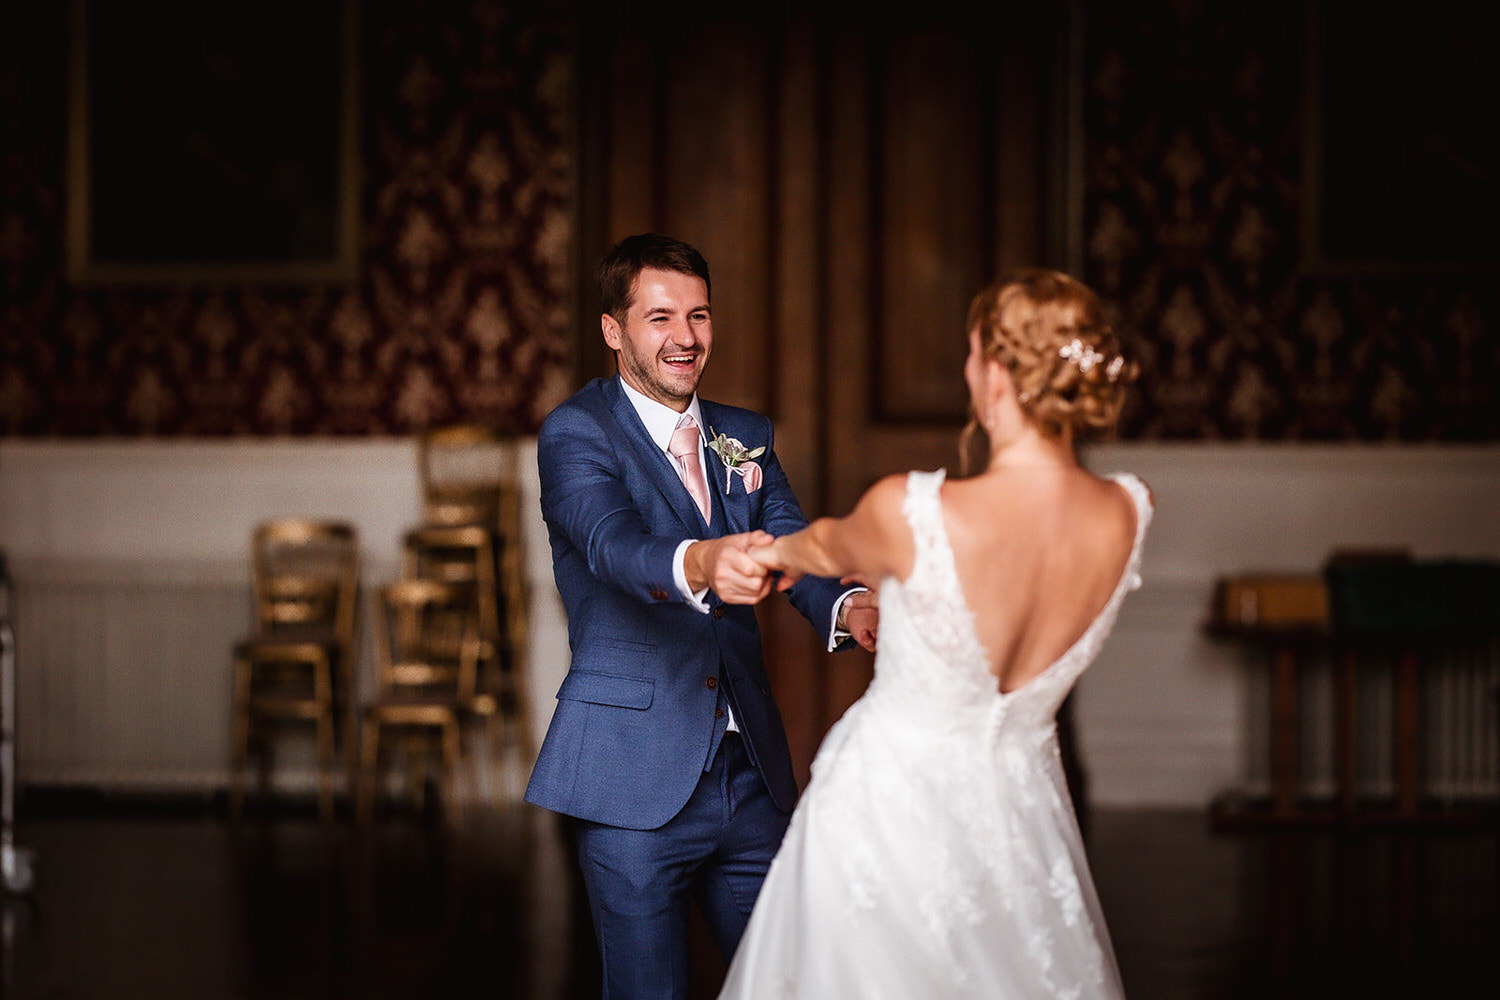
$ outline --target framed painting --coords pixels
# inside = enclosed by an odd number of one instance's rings
[[[177,3],[154,0],[125,4],[72,0],[69,77],[67,254],[69,279],[81,283],[344,282],[355,276],[358,241],[357,11],[355,0],[308,4],[290,0],[262,0],[254,5]]]
[[[1493,126],[1493,97],[1500,89],[1500,69],[1488,47],[1497,18],[1488,9],[1441,0],[1421,14],[1327,0],[1309,5],[1307,18],[1302,253],[1305,269],[1317,272],[1491,272],[1500,266],[1500,145]]]

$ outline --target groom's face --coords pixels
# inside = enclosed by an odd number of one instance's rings
[[[712,342],[712,326],[707,287],[703,279],[691,274],[648,268],[641,271],[623,324],[607,313],[600,318],[605,343],[616,352],[621,378],[643,394],[680,412],[686,409],[706,368]]]

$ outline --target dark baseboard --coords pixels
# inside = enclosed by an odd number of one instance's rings
[[[226,817],[228,813],[228,795],[225,789],[149,789],[70,785],[25,785],[20,788],[16,806],[17,816],[22,821],[31,818],[75,818],[108,816],[194,818]],[[316,813],[316,798],[310,794],[305,796],[277,795],[276,813],[300,814],[305,810],[310,816]]]

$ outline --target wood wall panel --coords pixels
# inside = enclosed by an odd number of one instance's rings
[[[828,364],[827,341],[823,336],[825,269],[822,250],[827,240],[820,215],[828,172],[820,154],[826,111],[819,87],[822,38],[811,16],[801,16],[785,24],[771,76],[773,124],[769,137],[773,155],[772,202],[767,213],[774,223],[771,268],[772,326],[761,364],[776,373],[773,410],[778,454],[801,503],[810,510],[821,509],[826,476],[820,461],[827,426],[821,386]],[[827,727],[821,706],[832,659],[809,640],[807,625],[788,603],[775,598],[759,605],[768,665],[777,702],[783,706],[789,744],[801,781]]]
[[[871,404],[880,421],[943,421],[963,418],[967,407],[961,372],[966,346],[962,330],[967,301],[992,273],[993,219],[992,190],[994,75],[990,62],[957,27],[926,26],[919,30],[883,38],[878,143],[880,273],[876,369]]]
[[[768,84],[772,48],[765,29],[753,22],[737,18],[714,22],[684,34],[664,66],[666,133],[659,149],[664,156],[659,169],[667,184],[662,228],[695,244],[709,259],[714,286],[715,345],[704,391],[715,398],[761,411],[771,410],[770,388],[775,370],[764,362],[774,299],[770,270],[773,214],[769,211],[774,162],[770,154],[771,94]]]
[[[1006,103],[1041,99],[1052,41],[1038,25],[1006,27],[1016,36],[997,48],[996,23],[941,10],[913,24],[866,12],[836,14],[821,8],[762,13],[674,12],[660,20],[620,19],[598,49],[612,54],[592,64],[608,77],[583,88],[609,104],[583,117],[610,123],[597,161],[584,169],[609,194],[600,232],[584,235],[601,250],[628,233],[654,229],[685,238],[703,250],[712,268],[716,342],[703,394],[767,412],[776,423],[778,453],[809,516],[843,512],[882,473],[955,464],[955,438],[966,410],[961,372],[966,304],[1003,258],[1039,253],[1046,143],[1038,138],[1039,112]],[[824,732],[865,689],[873,658],[861,651],[829,657],[806,624],[777,597],[761,607],[768,663],[802,778]]]
[[[842,24],[827,52],[826,96],[830,109],[825,155],[830,168],[824,223],[830,235],[826,250],[825,324],[820,333],[829,344],[829,363],[822,374],[828,430],[818,459],[827,473],[823,513],[843,513],[858,494],[846,484],[864,479],[870,467],[879,462],[862,430],[871,375],[872,346],[869,334],[875,324],[874,265],[878,258],[879,236],[874,219],[874,136],[872,106],[876,83],[870,60],[872,39],[866,24]],[[823,672],[819,699],[811,706],[782,706],[791,711],[807,711],[825,731],[865,689],[873,672],[873,658],[860,649],[833,658]]]
[[[820,380],[828,365],[827,339],[820,334],[824,327],[825,231],[819,216],[827,183],[827,169],[819,153],[827,112],[818,87],[820,40],[811,17],[804,16],[786,25],[772,78],[775,117],[769,138],[774,150],[772,203],[767,214],[774,219],[774,249],[770,259],[773,304],[772,331],[761,365],[777,373],[772,413],[777,417],[777,451],[803,505],[821,510],[824,487],[823,466],[814,457],[821,453],[825,423]]]

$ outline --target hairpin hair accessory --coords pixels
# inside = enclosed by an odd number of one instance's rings
[[[1104,355],[1092,349],[1080,339],[1076,337],[1059,349],[1059,356],[1073,363],[1082,373],[1087,374],[1097,365],[1104,360]]]
[[[1075,338],[1058,350],[1059,356],[1075,365],[1085,376],[1105,360],[1106,356],[1086,344],[1079,338]],[[1119,379],[1126,367],[1125,359],[1119,355],[1115,355],[1104,368],[1105,377],[1112,383]]]

